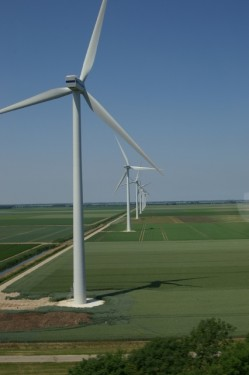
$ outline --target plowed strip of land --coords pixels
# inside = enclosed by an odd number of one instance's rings
[[[163,238],[165,241],[168,241],[168,237],[166,232],[165,231],[162,227],[160,227]]]
[[[170,220],[171,219],[173,223],[177,224],[178,223],[183,223],[183,221],[179,218],[175,216],[170,216]]]
[[[140,242],[143,241],[145,233],[146,224],[143,224],[143,226],[141,230],[139,240]]]

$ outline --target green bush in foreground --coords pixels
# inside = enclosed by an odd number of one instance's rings
[[[69,375],[79,375],[81,374],[88,375],[92,374],[97,375],[136,375],[135,369],[131,363],[127,360],[125,358],[121,352],[116,353],[112,354],[101,355],[96,358],[87,360],[83,360],[80,364],[76,365],[75,368],[69,370]]]
[[[145,347],[132,353],[128,360],[135,368],[136,370],[135,374],[140,375],[146,375],[144,374],[153,375],[171,375],[178,374],[185,366],[189,359],[188,352],[186,345],[185,340],[179,340],[172,338],[167,339],[156,339],[147,344]]]
[[[234,343],[229,337],[234,329],[231,325],[218,319],[211,318],[200,322],[197,328],[193,329],[189,336],[180,339],[174,338],[163,339],[163,338],[153,340],[142,348],[134,351],[127,357],[120,352],[98,356],[96,359],[84,360],[74,368],[69,370],[69,375],[249,375],[249,339],[243,343]]]

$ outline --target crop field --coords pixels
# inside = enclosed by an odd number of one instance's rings
[[[76,328],[39,331],[40,341],[145,339],[162,336],[180,336],[188,333],[202,319],[210,317],[218,317],[237,327],[236,335],[246,335],[249,331],[249,231],[248,210],[247,206],[226,205],[188,206],[148,206],[138,222],[133,217],[132,224],[133,233],[124,233],[125,221],[110,227],[108,231],[97,236],[94,241],[87,241],[86,247],[87,287],[89,297],[104,299],[106,304],[87,311],[92,314],[92,323]],[[18,291],[23,297],[36,298],[49,295],[54,298],[67,298],[72,290],[72,251],[68,251],[41,268],[21,279],[7,288],[7,292]],[[1,333],[1,341],[16,341],[37,340],[37,331]]]
[[[68,206],[62,207],[44,207],[29,207],[5,209],[0,209],[0,263],[11,257],[17,256],[26,251],[34,249],[42,245],[56,244],[72,238],[72,224],[73,218],[72,207]],[[102,221],[109,218],[123,211],[123,207],[118,207],[106,206],[101,207],[97,206],[89,206],[84,213],[84,223],[86,231]]]
[[[1,375],[15,375],[19,374],[32,375],[36,374],[39,375],[39,374],[44,375],[48,374],[59,375],[66,375],[68,374],[68,370],[74,366],[74,363],[6,363],[4,364],[0,364]]]
[[[200,205],[178,206],[148,206],[138,221],[133,218],[132,227],[133,232],[125,233],[125,222],[116,224],[90,239],[90,241],[153,241],[171,241],[204,240],[227,239],[249,239],[249,211],[246,205]]]

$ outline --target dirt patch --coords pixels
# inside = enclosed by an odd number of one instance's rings
[[[5,332],[28,331],[37,329],[56,328],[75,327],[84,324],[89,324],[91,321],[90,314],[85,313],[69,312],[48,312],[44,313],[36,312],[27,312],[18,314],[10,313],[0,313],[0,331]]]
[[[178,216],[178,218],[182,221],[180,222],[187,223],[212,223],[216,220],[211,216],[203,216],[199,215],[193,216],[188,215],[184,216]]]
[[[177,217],[173,216],[150,216],[148,217],[144,217],[140,219],[142,223],[151,225],[156,224],[165,224],[178,223],[182,221],[179,221]]]

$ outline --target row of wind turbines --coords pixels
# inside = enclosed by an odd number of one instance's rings
[[[74,75],[70,75],[66,76],[66,86],[49,90],[4,108],[0,110],[0,114],[16,110],[60,98],[72,94],[73,132],[73,259],[73,283],[74,305],[83,305],[87,302],[86,285],[85,258],[83,220],[83,192],[82,169],[81,134],[81,95],[90,109],[94,112],[110,127],[143,157],[151,166],[160,173],[162,172],[143,150],[123,128],[95,98],[87,91],[85,83],[88,76],[93,66],[95,59],[100,36],[106,8],[107,0],[102,0],[102,2],[85,57],[79,78]],[[131,167],[126,159],[126,171],[124,177],[129,178],[129,171]]]
[[[139,179],[139,172],[147,170],[155,170],[155,168],[130,165],[128,158],[123,149],[120,143],[116,137],[117,142],[126,164],[124,166],[125,171],[116,187],[116,191],[118,190],[124,180],[126,179],[126,209],[127,215],[126,232],[131,232],[131,221],[130,198],[130,183],[134,183],[136,187],[136,218],[137,220],[144,209],[145,209],[146,205],[146,199],[148,192],[144,188],[145,185],[142,185]],[[131,181],[130,176],[130,170],[138,171],[135,180]]]

